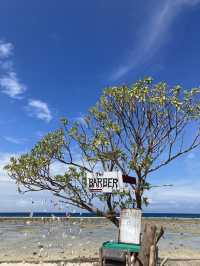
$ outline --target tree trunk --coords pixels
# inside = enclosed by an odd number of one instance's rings
[[[140,192],[141,191],[135,191],[136,204],[137,208],[138,209],[142,209],[142,198]]]
[[[157,241],[156,226],[153,226],[145,224],[141,245],[141,250],[137,256],[135,256],[135,262],[132,264],[135,266],[156,266],[156,260],[157,260],[156,256],[157,246],[156,247]]]
[[[109,220],[118,228],[119,228],[119,220],[114,213],[114,216],[112,213],[111,215],[108,214],[104,216]]]

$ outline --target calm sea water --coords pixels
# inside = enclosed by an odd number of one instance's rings
[[[68,217],[66,216],[75,217],[97,217],[96,214],[92,213],[76,213],[56,212],[0,212],[0,217],[17,217],[42,217]],[[200,214],[196,214],[180,213],[143,213],[143,216],[147,218],[174,218],[185,219],[196,218],[200,218]]]

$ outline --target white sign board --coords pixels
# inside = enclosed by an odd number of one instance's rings
[[[125,243],[140,244],[141,223],[141,210],[135,209],[124,209],[121,211],[120,218],[120,242]]]
[[[88,189],[92,192],[96,192],[111,193],[115,191],[118,191],[123,190],[123,185],[122,172],[118,171],[111,171],[113,172],[94,173],[87,173],[87,183]]]

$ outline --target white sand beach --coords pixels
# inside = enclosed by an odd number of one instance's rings
[[[66,266],[64,265],[69,266],[92,266],[96,264],[90,263],[64,263],[66,262],[60,263],[42,263],[42,262],[38,264],[39,263],[25,263],[21,262],[23,263],[2,263],[1,266],[15,266],[13,265],[20,266],[39,266],[37,265],[46,266],[56,266],[60,265],[61,266]]]
[[[60,219],[47,221],[39,219],[35,220],[20,219],[18,220],[0,220],[0,260],[1,266],[27,266],[42,265],[46,266],[59,265],[66,265],[70,266],[75,265],[87,266],[92,265],[98,265],[99,248],[103,242],[117,239],[118,232],[115,226],[104,219],[87,219],[89,218],[64,220]],[[165,229],[165,234],[159,243],[159,254],[160,258],[178,259],[175,261],[169,261],[164,265],[200,265],[200,220],[196,219],[187,220],[165,219],[144,219],[143,223],[155,224],[159,227],[162,225]],[[196,259],[191,261],[187,259]]]

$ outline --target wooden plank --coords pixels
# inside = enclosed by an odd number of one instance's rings
[[[141,224],[141,210],[137,209],[124,209],[121,211],[120,218],[120,231],[119,242],[136,244],[140,244]]]
[[[123,181],[124,183],[135,184],[136,184],[136,179],[137,178],[126,175],[122,175]]]
[[[126,251],[115,249],[107,249],[102,247],[102,251],[101,255],[103,260],[104,258],[107,259],[121,262],[125,262]]]

